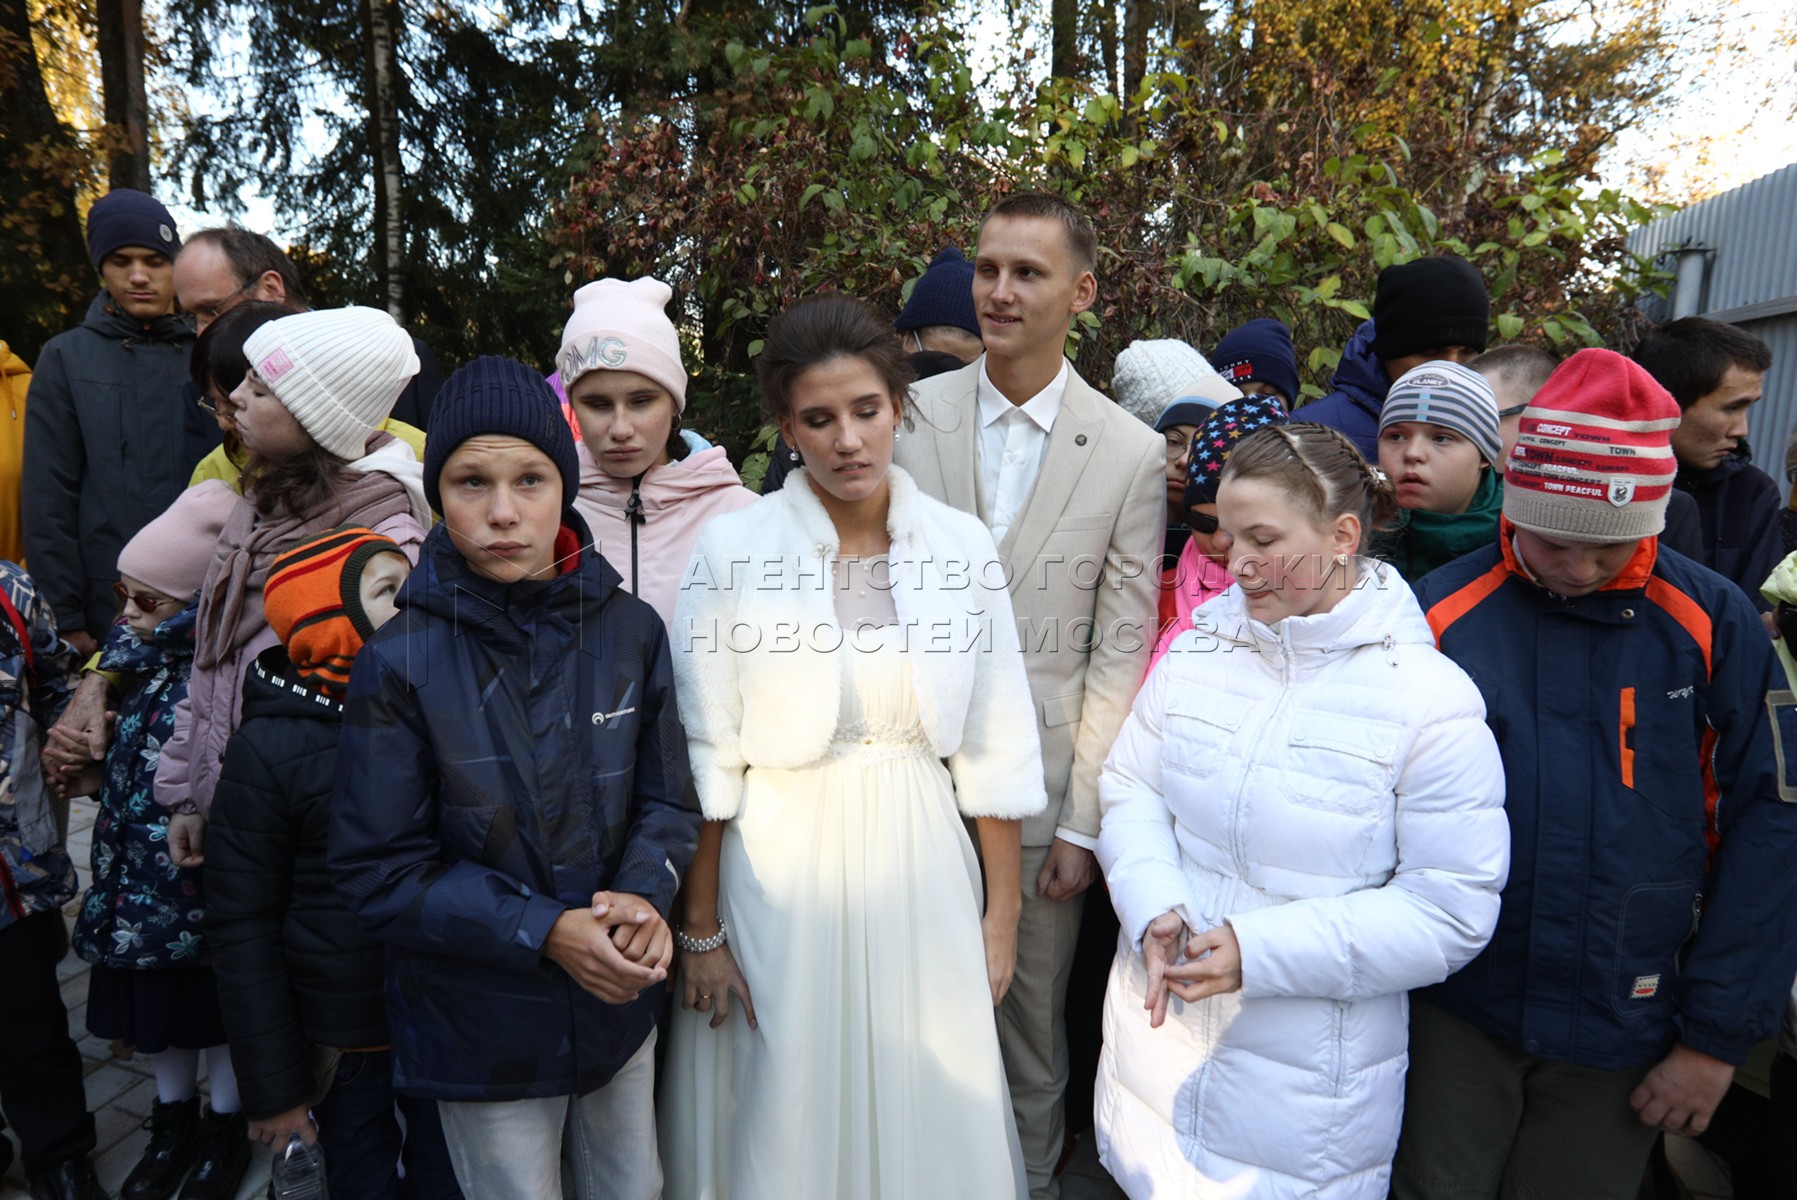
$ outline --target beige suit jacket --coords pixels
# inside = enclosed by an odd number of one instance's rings
[[[1099,829],[1097,776],[1143,679],[1154,639],[1159,565],[1165,528],[1164,439],[1071,373],[1034,490],[998,548],[1007,573],[1042,744],[1048,808],[1023,824],[1024,845],[1046,846],[1060,829],[1095,839]],[[912,389],[915,423],[895,445],[895,459],[927,494],[988,521],[979,472],[977,390],[981,361],[960,370],[921,381]]]

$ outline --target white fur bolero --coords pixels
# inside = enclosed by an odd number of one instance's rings
[[[836,529],[802,469],[790,475],[781,491],[706,523],[682,583],[670,632],[679,704],[704,817],[725,821],[738,814],[747,767],[802,768],[824,756],[837,726],[843,681],[844,636],[835,612],[831,562],[840,547]],[[1046,807],[1039,737],[1004,571],[989,532],[979,520],[922,494],[909,474],[890,467],[890,565],[895,604],[910,655],[916,697],[929,744],[950,770],[960,811],[968,817],[1022,819]]]

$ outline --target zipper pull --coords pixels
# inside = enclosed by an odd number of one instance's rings
[[[624,510],[627,521],[634,524],[646,524],[646,517],[640,495],[640,475],[633,483],[633,488]]]
[[[1388,633],[1383,640],[1383,644],[1388,664],[1396,669],[1400,664],[1396,649],[1395,636]]]

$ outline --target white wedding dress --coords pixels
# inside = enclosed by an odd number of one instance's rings
[[[846,633],[838,657],[844,676],[839,720],[827,755],[804,768],[747,770],[741,814],[724,828],[719,890],[729,943],[756,1003],[757,1030],[734,1002],[724,1028],[709,1029],[710,1013],[673,1009],[661,1101],[661,1145],[669,1200],[1000,1200],[1028,1195],[998,1045],[980,925],[982,887],[978,864],[945,767],[931,752],[919,715],[902,627],[894,622],[890,592],[876,592],[873,603],[853,613],[838,602]],[[803,705],[801,696],[745,696],[745,704]]]

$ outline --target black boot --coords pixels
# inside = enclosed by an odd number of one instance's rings
[[[37,1174],[30,1182],[30,1195],[33,1200],[108,1200],[107,1194],[99,1184],[90,1161],[85,1156],[64,1162]]]
[[[247,1120],[242,1113],[218,1114],[208,1107],[200,1123],[197,1162],[180,1194],[180,1200],[233,1200],[250,1160],[250,1147],[247,1135]]]
[[[173,1195],[196,1156],[200,1101],[194,1097],[184,1101],[154,1103],[149,1120],[150,1140],[137,1164],[126,1178],[120,1193],[120,1200],[164,1200]]]

